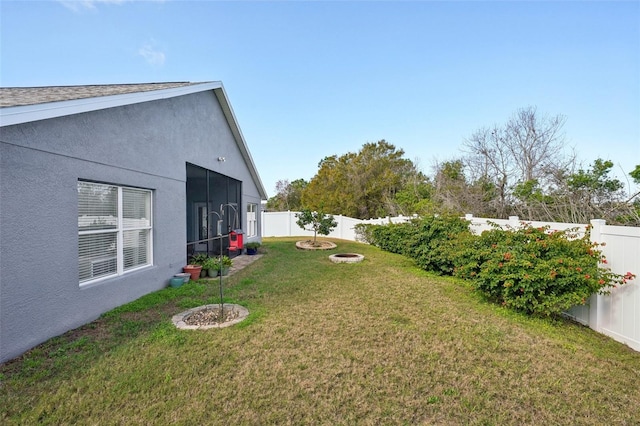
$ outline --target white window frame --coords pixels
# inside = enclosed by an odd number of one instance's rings
[[[258,205],[255,203],[247,203],[247,213],[246,211],[247,217],[246,223],[247,228],[246,230],[247,234],[247,238],[253,237],[257,236],[257,217]]]
[[[80,245],[80,237],[89,235],[112,234],[116,234],[116,254],[115,259],[111,256],[104,256],[102,259],[90,260],[92,269],[95,262],[102,260],[106,262],[116,261],[116,272],[82,280],[78,283],[82,287],[111,278],[123,275],[153,265],[153,194],[152,190],[117,185],[91,182],[91,181],[78,180],[78,188],[81,184],[86,185],[106,186],[117,189],[117,202],[116,227],[112,229],[80,230],[80,224],[78,232]],[[143,225],[130,221],[125,227],[123,197],[123,190],[128,190],[140,192],[148,195],[149,211],[149,216],[146,221],[149,224]],[[145,263],[133,266],[125,270],[124,265],[125,261],[124,248],[124,234],[129,231],[147,231],[147,258]]]

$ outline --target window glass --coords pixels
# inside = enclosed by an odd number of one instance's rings
[[[113,229],[117,227],[117,200],[118,188],[114,186],[84,182],[78,182],[78,225],[80,230],[90,230]]]
[[[249,203],[247,206],[247,217],[246,221],[247,225],[247,237],[252,237],[257,235],[257,204]]]
[[[152,264],[151,254],[152,252],[151,191],[133,188],[79,181],[78,186],[78,223],[79,281],[81,285],[106,277],[120,275],[127,271]]]

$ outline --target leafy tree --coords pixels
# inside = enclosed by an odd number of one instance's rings
[[[460,215],[471,212],[477,215],[488,215],[492,212],[491,207],[491,202],[495,193],[495,185],[490,181],[484,178],[477,179],[475,182],[467,180],[465,163],[461,159],[449,161],[436,165],[433,194],[434,206],[434,212],[438,213]]]
[[[624,184],[619,180],[610,176],[613,165],[613,161],[597,159],[586,169],[581,168],[575,171],[561,170],[556,171],[554,186],[545,192],[538,184],[536,180],[520,183],[514,188],[514,193],[520,202],[515,208],[520,217],[527,219],[545,220],[576,223],[588,223],[590,219],[599,218],[604,219],[613,224],[627,224],[631,225],[639,223],[637,210],[634,209],[629,199],[625,201]],[[526,206],[526,214],[521,214]]]
[[[416,178],[410,181],[401,189],[396,192],[395,197],[395,204],[399,213],[405,216],[416,214],[433,214],[435,209],[434,202],[432,198],[433,190],[433,185],[431,181],[427,179],[418,182],[419,175],[416,175]]]
[[[318,245],[316,239],[318,232],[322,235],[327,235],[337,226],[337,222],[334,219],[333,215],[327,215],[321,211],[312,211],[309,209],[302,209],[302,212],[296,214],[297,221],[296,222],[301,229],[308,230],[314,230],[314,235],[313,244],[314,246]],[[311,224],[311,229],[305,228]]]
[[[567,184],[570,191],[582,200],[584,205],[601,205],[613,201],[619,197],[619,192],[623,188],[623,184],[617,179],[612,179],[609,174],[613,166],[613,162],[609,160],[596,159],[593,163],[590,170],[579,170],[568,178]]]
[[[640,185],[640,165],[636,165],[635,169],[631,172],[629,174],[632,178],[635,184]],[[634,200],[634,198],[636,203],[640,203],[640,199],[636,198],[636,197],[640,196],[640,191],[637,191],[631,195],[628,200],[630,202]]]
[[[304,205],[317,209],[321,206],[328,211],[358,218],[367,218],[398,214],[402,212],[410,214],[415,212],[405,210],[416,206],[418,201],[409,202],[405,200],[405,204],[401,205],[396,195],[411,185],[418,190],[417,194],[423,193],[427,186],[422,186],[427,180],[426,176],[419,172],[413,162],[403,157],[404,151],[381,139],[376,143],[365,143],[358,153],[348,153],[340,156],[334,155],[323,159],[319,164],[319,170],[303,192],[302,201]]]
[[[635,169],[631,172],[629,174],[633,179],[636,184],[640,185],[640,165],[636,165]]]
[[[270,198],[267,203],[267,209],[273,211],[279,211],[300,210],[302,207],[302,193],[308,184],[308,182],[303,179],[297,179],[291,182],[287,180],[279,180],[276,184],[276,195]]]

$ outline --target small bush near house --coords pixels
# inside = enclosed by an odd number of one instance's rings
[[[593,293],[607,294],[614,287],[636,277],[629,272],[623,275],[612,273],[606,266],[607,261],[596,243],[592,243],[588,232],[581,238],[577,238],[575,230],[563,231],[550,231],[548,227],[536,228],[526,225],[519,229],[504,230],[497,228],[477,236],[470,233],[467,222],[458,218],[433,217],[399,225],[370,226],[362,231],[369,242],[385,250],[406,255],[414,259],[421,268],[441,274],[453,275],[471,280],[475,288],[484,294],[488,299],[517,311],[539,316],[558,315],[574,306],[585,304]]]

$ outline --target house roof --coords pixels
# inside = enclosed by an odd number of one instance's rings
[[[251,175],[258,188],[261,198],[267,199],[267,195],[232,109],[223,86],[221,82],[170,82],[162,83],[96,85],[72,86],[28,87],[0,88],[0,127],[70,115],[114,107],[185,95],[209,90],[213,91],[220,104],[240,151],[248,166]]]
[[[0,108],[41,104],[51,102],[56,102],[115,95],[128,94],[140,92],[144,92],[195,85],[199,83],[181,82],[173,82],[171,83],[122,84],[100,85],[66,86],[32,87],[18,87],[0,88]]]

